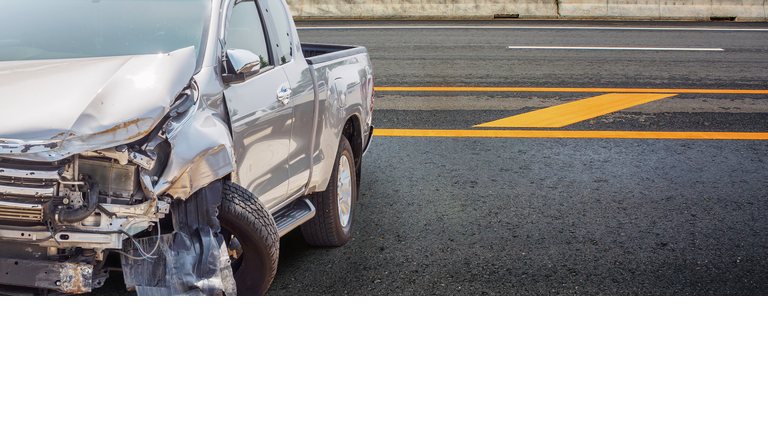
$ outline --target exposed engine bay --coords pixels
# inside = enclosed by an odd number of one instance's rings
[[[170,146],[160,131],[151,141],[129,147],[125,145],[96,151],[90,151],[51,163],[0,159],[0,239],[10,245],[0,251],[0,257],[15,261],[19,259],[45,259],[59,263],[90,264],[97,270],[105,259],[105,249],[123,249],[123,240],[159,225],[159,220],[169,213],[170,199],[158,200],[152,191],[152,181],[157,182],[157,175],[167,160],[170,152]],[[87,274],[63,279],[53,277],[42,284],[48,288],[71,292],[86,292],[103,285],[107,272],[97,272],[89,279]],[[9,273],[4,280],[9,283],[19,282],[8,278]],[[19,242],[17,247],[12,246],[14,241]],[[80,283],[71,283],[81,278]]]

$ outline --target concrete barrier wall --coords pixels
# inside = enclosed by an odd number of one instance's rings
[[[712,17],[736,17],[736,21],[766,21],[768,17],[766,13],[768,0],[493,0],[308,0],[287,0],[295,19],[363,18],[368,19],[396,18],[490,19],[497,15],[517,14],[521,18],[611,19],[673,19],[708,20]]]

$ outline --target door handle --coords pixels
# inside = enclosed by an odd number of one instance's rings
[[[278,89],[277,94],[277,99],[283,103],[283,105],[287,105],[292,94],[292,90],[288,87],[285,85],[283,85]]]

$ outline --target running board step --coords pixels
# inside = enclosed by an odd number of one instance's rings
[[[281,237],[310,219],[317,213],[314,207],[306,198],[300,198],[288,206],[282,209],[275,214],[273,216],[277,226],[279,235]]]

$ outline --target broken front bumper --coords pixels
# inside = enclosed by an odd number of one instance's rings
[[[94,271],[93,266],[88,264],[29,260],[0,258],[0,273],[3,283],[12,285],[30,287],[53,289],[64,293],[77,294],[90,292],[94,288],[102,286],[109,273],[105,270]]]

